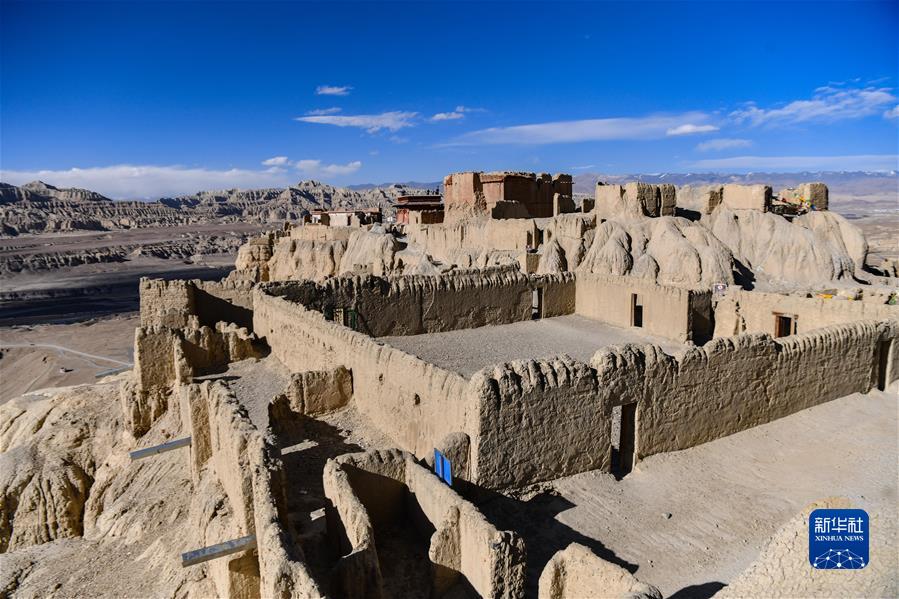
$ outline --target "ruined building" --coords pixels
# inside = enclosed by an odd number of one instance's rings
[[[531,486],[584,472],[625,479],[651,456],[693,448],[855,393],[877,393],[899,380],[899,310],[888,279],[865,270],[866,254],[851,225],[821,209],[789,219],[769,211],[770,188],[724,189],[719,202],[693,220],[679,216],[674,186],[599,185],[593,210],[570,211],[571,179],[566,176],[464,173],[446,178],[446,222],[348,228],[310,224],[260,237],[241,249],[236,272],[221,282],[143,280],[141,287],[141,325],[135,335],[135,370],[121,388],[121,410],[137,452],[181,451],[189,467],[193,518],[202,518],[195,544],[170,548],[221,596],[238,597],[661,597],[650,568],[626,569],[595,540],[577,537],[551,554],[496,514]],[[740,575],[737,590],[778,583],[800,595],[809,590],[801,578],[769,582],[761,565]],[[857,579],[862,594],[884,594],[885,567],[874,564]],[[810,287],[827,283],[849,292],[822,297]],[[789,245],[792,257],[774,269],[778,244]],[[750,237],[747,228],[766,224],[767,238]]]
[[[487,216],[494,219],[551,217],[556,214],[574,211],[572,176],[564,174],[549,175],[545,173],[499,172],[484,173],[476,172],[465,172],[448,175],[444,180],[444,193],[447,222],[457,221],[469,217]]]

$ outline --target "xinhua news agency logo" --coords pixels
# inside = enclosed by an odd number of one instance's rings
[[[809,519],[809,561],[815,569],[860,569],[866,567],[869,561],[869,548],[870,534],[868,514],[864,510],[854,509],[817,509],[812,512]]]

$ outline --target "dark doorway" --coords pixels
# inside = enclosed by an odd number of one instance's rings
[[[643,306],[642,301],[638,294],[631,294],[632,303],[631,318],[631,325],[635,327],[643,327]]]
[[[532,297],[532,319],[535,320],[543,318],[543,288],[537,288],[533,290]]]
[[[879,345],[878,368],[878,377],[877,388],[882,391],[885,391],[887,387],[889,357],[892,341],[882,340]]]
[[[620,407],[619,435],[617,452],[613,452],[613,462],[612,466],[613,472],[619,479],[625,476],[632,471],[634,464],[635,448],[637,403],[630,403]]]
[[[781,314],[775,314],[775,336],[776,338],[788,336],[795,333],[796,321],[795,317]]]

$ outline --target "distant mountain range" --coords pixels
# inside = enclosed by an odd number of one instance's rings
[[[425,193],[423,189],[394,185],[356,190],[337,187],[315,181],[303,181],[287,188],[244,190],[201,191],[193,194],[151,201],[113,200],[91,191],[79,189],[60,189],[38,180],[21,186],[0,183],[0,218],[3,236],[15,236],[20,234],[85,230],[96,231],[220,222],[225,223],[280,223],[299,220],[304,214],[316,209],[340,209],[378,206],[388,212],[394,200],[400,195]]]
[[[18,187],[0,182],[0,218],[4,237],[18,234],[80,230],[105,230],[218,222],[278,223],[298,220],[302,215],[315,209],[357,208],[379,206],[386,212],[391,212],[393,200],[402,195],[442,191],[442,182],[413,182],[376,185],[368,183],[339,188],[310,179],[285,188],[207,191],[153,201],[113,200],[90,190],[58,188],[38,180]],[[811,181],[823,181],[830,187],[832,196],[839,200],[872,198],[888,208],[899,204],[899,175],[897,171],[874,172],[819,171],[815,172],[726,174],[714,173],[667,173],[618,175],[594,173],[581,173],[574,176],[574,189],[577,194],[592,195],[597,181],[620,183],[631,181],[696,186],[736,183],[746,184],[759,183],[769,184],[776,190]]]

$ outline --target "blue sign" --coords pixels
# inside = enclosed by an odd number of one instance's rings
[[[447,484],[452,486],[452,470],[450,461],[439,450],[435,449],[434,452],[434,468],[435,474]]]
[[[866,567],[869,561],[869,551],[870,535],[868,514],[864,510],[856,509],[817,509],[812,512],[809,518],[809,562],[815,569],[860,569]]]

